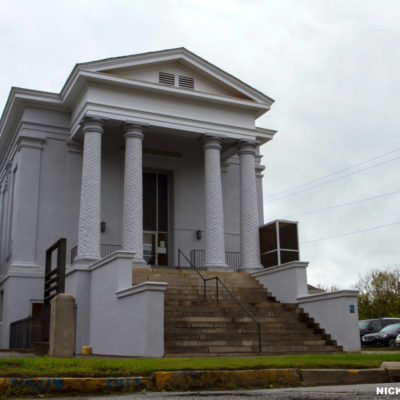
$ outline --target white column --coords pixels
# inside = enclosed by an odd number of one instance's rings
[[[82,129],[84,133],[84,140],[82,174],[79,223],[78,242],[78,254],[76,260],[77,262],[94,261],[100,259],[100,232],[101,210],[101,142],[103,130],[103,124],[100,119],[88,118],[83,121],[82,125]]]
[[[142,156],[143,127],[135,124],[127,123],[125,126],[125,138],[126,142],[125,151],[124,195],[123,202],[123,220],[122,243],[122,249],[125,251],[136,252],[132,264],[141,266],[147,264],[143,258],[143,179]]]
[[[244,272],[251,272],[263,268],[260,261],[259,229],[258,212],[257,192],[255,170],[255,152],[256,144],[249,142],[241,142],[239,145],[240,169],[240,257],[241,263],[239,271]]]
[[[205,161],[205,199],[206,211],[205,240],[205,267],[212,270],[223,270],[227,269],[225,257],[224,228],[223,202],[222,193],[220,157],[221,146],[219,139],[214,137],[206,137],[204,141]]]

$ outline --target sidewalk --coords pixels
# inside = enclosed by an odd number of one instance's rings
[[[47,394],[101,394],[121,392],[152,391],[220,390],[312,386],[396,382],[400,382],[400,362],[383,362],[381,368],[371,369],[274,369],[220,371],[194,371],[156,372],[148,377],[71,378],[54,378],[50,377],[36,378],[0,378],[0,397],[11,396]]]

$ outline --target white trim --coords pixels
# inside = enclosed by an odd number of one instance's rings
[[[266,131],[262,137],[257,129],[247,128],[243,128],[236,126],[207,122],[209,121],[194,120],[173,115],[151,113],[147,111],[135,110],[90,102],[85,102],[74,116],[71,127],[71,140],[74,139],[79,131],[79,126],[84,115],[88,115],[98,118],[106,118],[123,122],[129,119],[134,119],[139,124],[146,124],[157,127],[168,128],[179,131],[189,132],[193,134],[206,135],[224,135],[229,138],[238,140],[240,139],[268,141],[273,138],[274,131]]]
[[[286,270],[296,268],[307,268],[309,263],[308,262],[298,261],[293,261],[286,263],[272,267],[262,269],[251,273],[251,276],[255,277],[255,278],[264,276],[272,274]]]
[[[125,289],[115,292],[116,296],[118,299],[133,295],[139,294],[146,291],[156,291],[163,292],[167,289],[168,283],[164,282],[156,282],[146,281],[148,282],[143,282],[130,288]]]
[[[7,280],[10,278],[27,278],[32,279],[30,278],[39,279],[44,279],[44,272],[42,269],[41,272],[32,272],[28,274],[29,273],[17,272],[8,272],[5,276],[0,279],[0,285],[1,285]]]
[[[126,251],[120,250],[119,250],[112,253],[98,261],[95,262],[90,265],[88,269],[92,271],[98,268],[105,266],[111,262],[116,260],[119,259],[126,259],[130,260],[134,258],[135,252]]]
[[[39,267],[37,263],[35,262],[27,262],[15,260],[13,260],[13,261],[9,267],[10,268],[37,268]]]
[[[357,290],[353,290],[347,289],[345,290],[341,290],[316,294],[306,296],[298,297],[297,299],[299,304],[318,301],[324,300],[328,300],[336,298],[345,297],[357,297],[359,293],[359,291]]]

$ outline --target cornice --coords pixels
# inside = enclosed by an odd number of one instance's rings
[[[26,134],[22,134],[18,136],[17,143],[17,151],[19,151],[23,148],[28,148],[32,149],[41,150],[43,149],[43,144],[45,143],[46,139],[45,135],[39,136],[40,135],[35,136]]]
[[[0,122],[0,160],[4,157],[11,142],[15,136],[17,130],[16,126],[20,121],[22,114],[26,105],[30,105],[41,106],[52,109],[59,109],[66,110],[65,106],[62,101],[61,96],[55,93],[13,87],[11,90],[4,109]]]
[[[138,125],[142,125],[157,126],[165,128],[170,128],[179,131],[188,131],[194,134],[204,135],[205,134],[228,137],[231,135],[236,135],[239,140],[243,135],[254,141],[258,139],[262,144],[272,139],[272,135],[267,130],[263,132],[257,129],[251,128],[245,128],[232,125],[223,124],[186,118],[178,116],[165,114],[157,114],[145,111],[141,111],[128,109],[119,107],[106,106],[91,102],[84,103],[81,109],[72,122],[71,129],[71,137],[75,137],[79,130],[79,126],[82,118],[86,115],[123,122],[127,120],[135,120]]]

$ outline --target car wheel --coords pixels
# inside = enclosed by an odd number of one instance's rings
[[[396,347],[395,338],[394,340],[393,338],[389,340],[389,347],[392,348]]]

